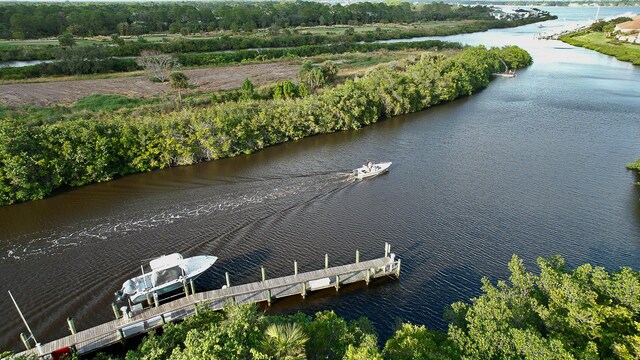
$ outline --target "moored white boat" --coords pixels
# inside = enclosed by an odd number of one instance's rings
[[[118,301],[129,300],[131,304],[136,304],[145,301],[148,297],[153,298],[153,294],[161,295],[181,287],[189,281],[195,279],[214,264],[217,259],[215,256],[198,256],[187,258],[183,258],[178,252],[173,254],[162,256],[150,261],[150,271],[146,273],[143,271],[142,275],[132,278],[123,283],[122,288],[115,293]]]
[[[515,72],[507,72],[505,73],[492,73],[493,76],[502,77],[514,77],[516,76]]]
[[[373,177],[388,171],[390,166],[391,166],[392,162],[385,162],[381,163],[373,164],[369,162],[368,164],[354,170],[354,176],[359,179],[361,179]]]

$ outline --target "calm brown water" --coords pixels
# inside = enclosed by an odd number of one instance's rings
[[[562,254],[571,267],[586,262],[613,270],[626,264],[640,270],[640,190],[633,182],[640,180],[623,166],[640,155],[640,69],[598,53],[555,42],[535,41],[532,36],[541,29],[533,26],[453,37],[458,42],[520,45],[534,54],[535,64],[512,79],[498,79],[480,94],[423,112],[391,119],[359,131],[319,136],[270,148],[253,155],[126,177],[112,182],[84,187],[40,201],[0,208],[0,269],[2,289],[12,291],[41,343],[67,334],[65,317],[73,317],[81,330],[112,318],[110,302],[123,281],[137,273],[142,260],[177,251],[185,255],[214,254],[221,260],[196,283],[200,290],[220,287],[228,270],[234,283],[259,280],[262,265],[270,276],[290,275],[296,259],[302,272],[322,267],[325,252],[333,265],[352,262],[355,250],[360,248],[362,260],[381,256],[386,241],[403,260],[402,280],[369,287],[348,287],[337,293],[315,294],[305,301],[289,300],[275,305],[273,312],[333,310],[348,318],[367,316],[374,321],[383,336],[389,335],[398,320],[424,324],[433,328],[443,328],[442,312],[446,304],[478,295],[482,275],[494,280],[507,275],[506,264],[514,252],[533,270],[536,257]],[[20,350],[19,333],[25,330],[5,291],[0,297],[0,349]],[[366,158],[395,162],[390,173],[368,181],[350,182],[343,173],[360,165]],[[548,25],[562,26],[562,18]]]

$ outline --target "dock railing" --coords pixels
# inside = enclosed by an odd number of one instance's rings
[[[74,347],[80,355],[92,352],[162,326],[166,323],[180,320],[197,312],[200,307],[219,311],[229,302],[241,304],[265,302],[269,305],[276,299],[297,295],[305,299],[309,292],[333,287],[338,291],[342,285],[363,281],[367,284],[373,279],[387,276],[400,277],[401,260],[391,253],[389,244],[385,244],[384,257],[360,262],[359,251],[356,251],[356,263],[332,267],[328,267],[328,256],[325,254],[325,268],[298,274],[297,262],[294,262],[294,274],[267,280],[264,268],[261,268],[262,281],[231,286],[229,273],[225,274],[226,285],[219,289],[197,293],[193,293],[194,287],[189,295],[189,286],[184,287],[186,296],[161,304],[157,301],[149,301],[150,306],[130,316],[126,316],[88,329],[76,332],[71,319],[69,325],[72,335],[39,346],[45,356],[61,348]],[[29,349],[21,354],[36,353],[35,349]]]

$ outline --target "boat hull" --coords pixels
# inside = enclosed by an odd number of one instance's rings
[[[127,299],[132,304],[138,304],[178,289],[184,286],[189,282],[197,278],[214,264],[217,259],[215,256],[197,256],[184,259],[178,254],[170,254],[151,261],[151,272],[133,278],[124,283],[122,289],[115,293],[119,300],[123,300]]]
[[[147,294],[150,296],[149,300],[153,300],[155,293],[158,297],[170,292],[178,289],[183,286],[183,282],[176,282],[175,284],[169,285],[157,290],[145,292],[146,293],[138,293],[129,297],[132,304],[136,304],[141,303],[147,300]],[[196,279],[191,279],[194,280]]]
[[[373,164],[370,171],[366,165],[354,170],[354,176],[359,179],[363,179],[375,177],[388,171],[392,163],[393,162],[386,162],[382,163]]]

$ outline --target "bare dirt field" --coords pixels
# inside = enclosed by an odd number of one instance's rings
[[[134,77],[103,79],[11,84],[0,85],[0,104],[11,106],[19,106],[25,104],[41,106],[46,106],[58,104],[70,104],[86,96],[93,94],[115,94],[136,97],[147,97],[176,91],[171,88],[169,83],[154,83],[144,76]],[[300,65],[288,63],[266,63],[188,70],[183,71],[188,78],[190,83],[195,85],[194,92],[223,90],[239,88],[245,79],[251,80],[255,86],[295,78]]]

